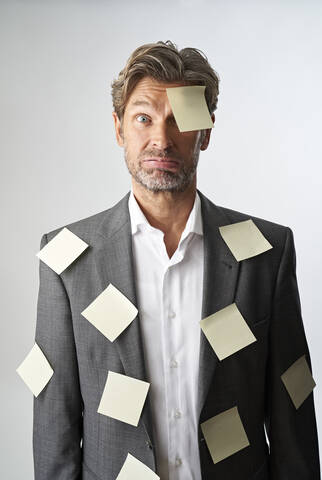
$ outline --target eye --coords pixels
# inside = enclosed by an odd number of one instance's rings
[[[139,122],[140,123],[148,123],[149,119],[146,115],[142,114],[138,115],[136,118]]]

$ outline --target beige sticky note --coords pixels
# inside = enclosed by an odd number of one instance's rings
[[[127,457],[118,476],[117,476],[116,480],[160,480],[160,477],[153,471],[143,463],[137,459],[129,453],[128,453]]]
[[[201,320],[200,324],[203,331],[219,359],[222,360],[227,357],[252,343],[257,340],[239,311],[235,303],[230,305],[207,317]]]
[[[111,341],[113,342],[134,319],[138,312],[137,308],[115,287],[110,283],[107,288],[91,302],[81,314],[91,323],[104,335]]]
[[[206,129],[212,128],[213,124],[207,105],[205,97],[205,86],[185,86],[181,87],[166,88],[167,95],[178,127],[181,132]]]
[[[150,384],[146,382],[121,374],[109,371],[105,386],[98,409],[98,413],[100,413],[135,426],[137,427]]]
[[[236,406],[213,417],[201,424],[201,428],[213,461],[215,464],[235,453],[250,445]]]
[[[260,254],[272,248],[272,246],[263,235],[252,220],[252,219],[240,222],[220,227],[219,228],[222,237],[237,261],[244,260]]]
[[[36,255],[41,260],[45,263],[58,274],[60,274],[89,246],[84,241],[65,227],[61,231],[40,250]]]
[[[16,371],[32,392],[36,398],[47,384],[51,378],[54,372],[50,365],[45,356],[37,344],[36,342],[31,350],[24,360],[16,370]]]
[[[305,358],[305,355],[303,355],[290,366],[281,376],[281,378],[297,410],[313,390],[316,384],[313,378],[308,364]]]

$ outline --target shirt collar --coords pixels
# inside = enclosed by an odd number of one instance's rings
[[[128,205],[131,223],[131,232],[133,236],[137,231],[143,229],[150,230],[156,230],[148,221],[141,209],[133,193],[133,189],[131,187],[130,197],[129,195]],[[201,205],[200,198],[197,191],[196,193],[195,200],[191,211],[188,218],[186,225],[182,234],[181,239],[182,240],[191,232],[201,235],[203,235],[203,229],[201,211]]]

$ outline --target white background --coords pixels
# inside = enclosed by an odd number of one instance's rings
[[[203,50],[220,77],[220,95],[211,144],[200,156],[198,186],[215,203],[289,226],[294,232],[297,254],[297,270],[304,322],[317,386],[314,392],[320,437],[322,433],[322,358],[321,354],[322,268],[321,242],[322,170],[321,122],[322,104],[321,84],[322,2],[317,0],[239,1],[221,0],[120,1],[118,6],[110,1],[2,1],[0,5],[0,87],[1,97],[0,114],[2,259],[1,278],[2,305],[0,362],[1,374],[1,476],[7,480],[32,479],[32,394],[14,371],[33,346],[38,288],[38,260],[36,254],[43,233],[106,209],[120,199],[130,188],[130,180],[123,158],[123,152],[115,142],[111,112],[110,84],[134,49],[144,43],[170,39],[181,48],[189,46]]]

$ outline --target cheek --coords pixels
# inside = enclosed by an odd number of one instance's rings
[[[192,154],[196,151],[198,150],[198,139],[199,139],[198,135],[194,134],[192,136],[192,132],[187,132],[186,136],[184,131],[178,142],[178,146],[179,146],[181,152],[188,154]]]
[[[127,144],[129,148],[131,148],[135,150],[140,150],[140,149],[148,139],[148,134],[146,130],[147,129],[139,128],[132,128],[130,129],[125,131],[125,135],[124,136]]]
[[[145,142],[142,134],[137,134],[125,137],[125,147],[127,154],[131,159],[135,160],[137,157],[144,149]]]

